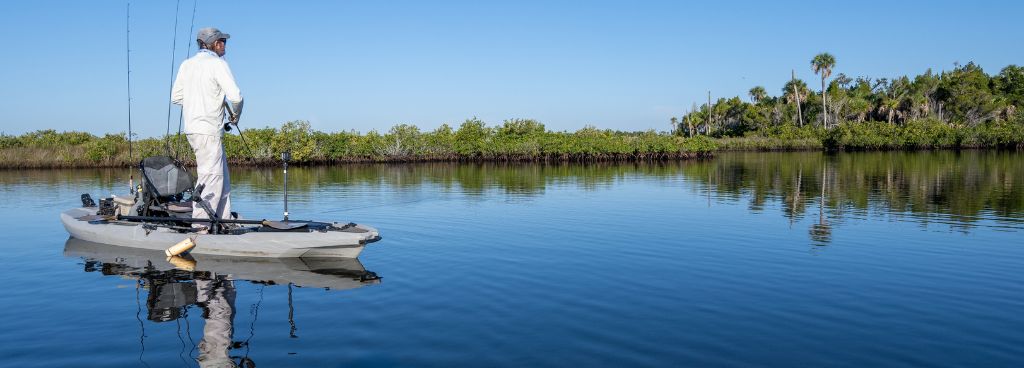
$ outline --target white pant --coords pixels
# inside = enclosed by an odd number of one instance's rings
[[[201,195],[203,202],[207,203],[220,219],[229,218],[231,213],[230,196],[230,180],[226,158],[221,136],[190,134],[186,136],[196,156],[197,170],[197,187],[205,183],[205,187]],[[192,218],[209,218],[205,210],[195,203],[192,214]]]

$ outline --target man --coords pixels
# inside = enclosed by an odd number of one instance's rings
[[[231,215],[230,196],[230,181],[226,157],[222,141],[223,136],[224,106],[229,110],[229,123],[237,124],[241,111],[243,100],[227,62],[222,58],[225,53],[227,39],[231,37],[215,28],[203,28],[198,31],[197,36],[199,51],[181,64],[172,89],[171,101],[182,106],[185,134],[195,154],[198,174],[197,185],[206,185],[201,194],[202,201],[207,203],[220,219]],[[207,214],[198,204],[193,206],[192,218],[208,218]],[[203,227],[201,223],[192,226]]]

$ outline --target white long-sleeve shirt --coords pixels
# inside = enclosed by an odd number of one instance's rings
[[[221,136],[223,132],[222,128],[224,116],[223,104],[226,98],[229,102],[237,103],[243,100],[227,62],[212,51],[203,49],[192,57],[184,61],[180,67],[172,89],[171,100],[174,104],[182,105],[185,134],[195,134]]]

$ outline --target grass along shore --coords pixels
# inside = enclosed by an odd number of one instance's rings
[[[702,136],[690,138],[654,132],[617,132],[589,127],[573,132],[551,132],[535,120],[506,120],[501,126],[489,127],[479,119],[468,119],[456,130],[445,124],[431,132],[422,132],[413,125],[396,125],[384,134],[374,131],[364,134],[348,131],[328,133],[314,130],[304,121],[287,122],[279,128],[243,128],[247,147],[236,132],[225,134],[224,144],[230,161],[234,164],[277,164],[281,151],[290,151],[295,164],[326,164],[352,162],[500,161],[622,161],[708,158],[716,147],[712,138]],[[157,155],[177,156],[188,165],[195,162],[185,137],[148,138],[134,141],[130,151],[126,133],[109,134],[99,137],[87,133],[45,130],[16,135],[0,135],[0,168],[12,169],[25,168],[123,167],[133,165],[143,157]]]
[[[534,120],[507,120],[501,126],[489,127],[478,119],[468,119],[457,130],[445,125],[426,133],[411,125],[396,125],[386,133],[324,132],[313,130],[306,121],[293,121],[276,128],[245,129],[246,148],[236,133],[225,134],[225,146],[231,162],[236,165],[275,164],[281,151],[290,150],[295,164],[324,164],[356,162],[499,161],[624,161],[692,159],[710,157],[716,151],[837,150],[898,150],[988,148],[1024,148],[1024,121],[995,121],[968,127],[958,127],[936,120],[919,120],[896,124],[885,122],[844,122],[828,129],[817,126],[797,126],[786,124],[749,132],[742,136],[707,137],[703,136],[688,137],[651,131],[641,132],[619,132],[588,127],[572,132],[551,132]],[[0,169],[33,168],[124,167],[134,165],[142,157],[167,154],[169,142],[171,155],[175,152],[188,165],[195,161],[184,137],[149,138],[133,141],[131,156],[126,134],[107,134],[101,137],[81,132],[61,132],[42,130],[16,136],[0,134]]]

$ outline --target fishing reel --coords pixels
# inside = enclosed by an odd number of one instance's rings
[[[223,107],[228,119],[228,122],[224,123],[223,127],[226,132],[230,132],[232,130],[231,125],[237,125],[239,120],[242,109],[243,103],[244,102],[232,103],[225,99],[223,102]]]

